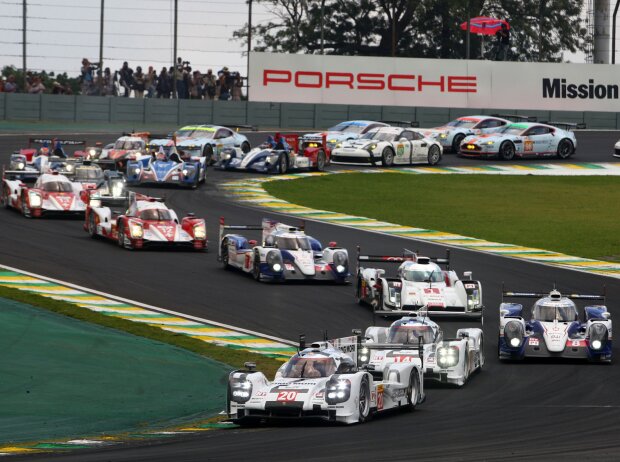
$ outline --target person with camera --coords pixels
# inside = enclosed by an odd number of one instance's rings
[[[219,96],[219,100],[229,100],[231,97],[231,91],[234,80],[231,75],[228,67],[223,67],[223,69],[218,72],[219,79],[218,80],[219,90],[220,88]]]
[[[157,80],[156,89],[158,98],[164,98],[169,99],[171,94],[172,88],[172,83],[170,75],[165,67],[163,67]]]
[[[234,79],[232,87],[232,100],[235,101],[240,101],[242,96],[243,79],[240,75],[238,71],[233,73]]]
[[[210,100],[214,100],[216,95],[216,91],[217,81],[215,76],[213,73],[212,69],[208,69],[207,73],[203,75],[203,88],[204,98]]]
[[[129,67],[127,62],[124,62],[122,67],[119,72],[119,84],[124,90],[124,97],[129,97],[133,83],[133,70]]]
[[[98,69],[99,66],[90,62],[87,58],[83,58],[82,62],[81,73],[80,80],[81,78],[81,95],[89,95],[93,94],[94,81],[94,77],[93,72]]]
[[[147,97],[150,98],[154,96],[156,88],[155,86],[156,84],[157,76],[156,72],[153,67],[154,66],[150,66],[145,76],[145,86],[147,93]]]

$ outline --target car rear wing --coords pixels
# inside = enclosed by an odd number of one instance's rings
[[[389,310],[377,309],[373,305],[373,317],[377,315],[384,317],[392,317],[415,316],[415,312],[420,316],[425,316],[431,318],[456,318],[476,320],[482,318],[482,311],[476,311],[472,312],[462,311],[463,307],[446,307],[439,310],[433,310],[432,308],[420,307],[419,311],[405,310]],[[454,310],[457,308],[461,309],[458,311]]]
[[[520,292],[508,291],[502,290],[502,300],[505,298],[535,298],[537,299],[550,296],[550,292]],[[574,300],[600,300],[605,301],[606,297],[606,293],[600,294],[585,294],[565,293],[561,293],[562,297],[565,297]]]
[[[50,145],[52,147],[57,143],[68,146],[76,146],[85,145],[87,141],[83,140],[63,139],[49,137],[51,138],[32,137],[34,138],[29,138],[29,146],[33,144],[41,145],[46,144]]]
[[[40,175],[39,171],[27,170],[6,170],[4,165],[2,168],[2,179],[13,180],[20,180],[23,182],[31,182],[35,181]]]
[[[236,132],[238,132],[243,129],[245,130],[256,131],[257,131],[257,127],[252,125],[237,124],[235,125],[227,125],[228,128],[232,128],[235,129]]]
[[[435,257],[419,256],[417,251],[415,252],[407,250],[400,256],[390,255],[361,255],[361,248],[358,244],[357,249],[357,256],[358,268],[359,266],[359,262],[370,262],[393,263],[402,263],[406,261],[410,261],[417,262],[422,260],[422,259],[442,265],[446,265],[446,268],[449,269],[450,263],[450,250],[446,248],[446,254],[445,258],[439,257]]]
[[[530,116],[514,114],[491,114],[491,117],[496,117],[506,119],[511,121],[530,122],[537,122],[537,117],[535,116]]]
[[[380,120],[379,122],[387,124],[392,126],[403,127],[419,128],[421,124],[417,121],[413,121],[391,120]]]
[[[225,219],[222,215],[219,220],[219,242],[221,243],[222,239],[226,233],[226,231],[245,230],[258,231],[262,231],[263,227],[260,225],[229,225],[225,223]],[[218,244],[218,261],[222,260],[221,259],[221,246],[222,245]]]
[[[567,130],[584,129],[588,128],[587,127],[585,123],[576,123],[557,121],[542,121],[541,123],[559,128],[563,128]]]

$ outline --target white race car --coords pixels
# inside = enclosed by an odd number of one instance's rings
[[[358,303],[371,305],[375,313],[385,315],[402,314],[402,311],[424,309],[431,316],[444,316],[478,318],[483,317],[482,288],[480,281],[471,280],[472,272],[464,272],[465,280],[459,280],[456,271],[450,270],[449,249],[445,258],[426,257],[420,256],[413,252],[407,252],[402,256],[390,256],[360,255],[358,246],[358,265],[356,287],[356,299]],[[386,277],[384,269],[359,267],[359,262],[399,263],[399,267],[396,277]],[[446,271],[440,268],[439,264],[446,265]]]
[[[359,138],[368,132],[375,129],[388,126],[388,122],[381,122],[365,120],[353,120],[342,122],[328,129],[325,132],[309,133],[302,136],[303,142],[319,142],[323,139],[326,139],[325,149],[333,150],[338,143],[354,140]]]
[[[366,343],[362,346],[360,356],[367,360],[367,364],[373,365],[377,371],[386,359],[390,358],[395,362],[409,362],[418,357],[418,346],[422,344],[424,371],[424,379],[463,386],[473,372],[482,368],[484,362],[483,333],[481,328],[470,328],[458,329],[454,339],[444,338],[441,328],[434,322],[427,317],[425,311],[419,311],[416,316],[406,316],[396,321],[389,327],[368,327],[365,334]],[[409,350],[398,350],[386,351],[365,349],[365,347],[376,344],[403,344],[410,345]]]
[[[264,218],[261,226],[247,225],[226,225],[221,217],[218,259],[225,268],[234,267],[251,274],[258,281],[314,280],[325,281],[332,281],[343,284],[347,283],[350,275],[347,250],[337,246],[336,242],[331,242],[324,249],[319,241],[305,234],[303,227],[295,227]],[[245,237],[237,234],[224,234],[229,230],[262,230],[262,239],[260,244],[255,240],[249,240]]]
[[[331,154],[331,162],[336,164],[341,163],[370,164],[374,166],[379,164],[385,167],[396,165],[421,163],[431,165],[435,165],[441,161],[443,150],[439,142],[429,138],[425,138],[421,132],[410,128],[396,127],[382,127],[368,132],[358,139],[336,145]]]
[[[425,136],[433,138],[440,142],[444,150],[450,150],[458,154],[460,145],[464,138],[470,135],[476,135],[493,133],[512,123],[507,119],[534,120],[536,119],[525,116],[507,115],[474,115],[470,116],[460,117],[450,122],[443,126],[425,130],[423,132]]]
[[[620,157],[620,140],[615,144],[614,148],[614,152],[613,156],[616,157]]]
[[[400,407],[412,409],[425,400],[423,377],[423,366],[417,347],[412,345],[392,345],[388,347],[368,344],[363,347],[367,350],[390,351],[401,348],[403,355],[409,355],[411,360],[399,362],[396,357],[384,355],[383,361],[377,360],[372,364],[364,363],[362,367],[358,367],[358,353],[360,345],[360,337],[354,336],[313,344],[310,349],[301,344],[298,353],[280,367],[273,381],[269,381],[263,373],[254,371],[255,364],[246,363],[247,369],[230,372],[227,392],[228,414],[234,423],[244,424],[271,419],[288,418],[293,419],[312,418],[348,424],[364,422],[377,412]]]

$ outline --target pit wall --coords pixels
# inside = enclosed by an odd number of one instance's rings
[[[197,123],[206,124],[213,123],[222,125],[247,124],[262,128],[325,128],[345,120],[359,119],[380,120],[418,121],[421,127],[431,127],[440,125],[459,116],[479,114],[515,114],[535,116],[541,121],[560,121],[586,124],[588,129],[620,129],[620,113],[612,112],[529,111],[515,110],[382,106],[279,103],[228,101],[141,99],[117,97],[12,94],[0,93],[0,120],[51,121],[110,123],[123,122],[141,124],[172,124],[181,125]]]

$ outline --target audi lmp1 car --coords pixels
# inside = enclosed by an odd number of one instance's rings
[[[474,135],[466,137],[460,145],[460,155],[470,157],[498,157],[503,160],[511,160],[517,157],[544,157],[557,156],[563,160],[574,154],[577,146],[576,136],[570,128],[584,129],[586,124],[572,124],[560,122],[549,122],[547,123],[514,123],[507,126],[497,133],[482,135]],[[569,128],[564,131],[561,126]]]
[[[330,128],[326,132],[311,133],[303,135],[303,139],[307,142],[318,142],[324,138],[326,139],[326,149],[333,150],[337,144],[346,141],[350,141],[358,138],[370,131],[382,127],[387,127],[388,123],[374,121],[362,120],[354,120],[342,122]]]
[[[40,175],[32,187],[29,187],[20,180],[12,177],[12,172],[5,172],[3,179],[3,186],[1,200],[4,207],[17,209],[26,217],[41,217],[45,215],[83,215],[86,209],[85,199],[87,195],[80,184],[71,182],[68,178],[55,172]]]
[[[137,194],[131,193],[128,200],[129,206],[124,213],[118,213],[101,201],[92,200],[86,210],[84,228],[93,238],[100,236],[116,242],[119,246],[129,249],[141,249],[147,247],[186,247],[197,250],[207,250],[207,236],[205,220],[190,214],[179,220],[175,212],[169,208],[159,199]]]
[[[368,132],[358,139],[344,143],[332,151],[331,160],[334,164],[343,163],[365,163],[387,167],[395,165],[423,163],[430,165],[435,165],[441,161],[443,150],[439,142],[429,138],[425,138],[423,134],[418,131],[409,128],[395,127],[383,127]]]
[[[455,271],[450,270],[449,249],[446,253],[446,258],[426,257],[417,255],[417,253],[408,251],[402,256],[360,255],[358,246],[358,265],[356,285],[356,299],[358,303],[371,305],[375,313],[383,315],[402,315],[402,311],[424,309],[429,316],[447,316],[477,318],[483,317],[482,288],[480,281],[471,280],[472,272],[464,272],[465,280],[460,280]],[[396,277],[386,277],[384,269],[359,267],[359,262],[379,262],[399,265]],[[447,270],[442,270],[439,265],[445,265]]]
[[[269,381],[263,373],[254,371],[255,364],[246,362],[246,369],[230,372],[227,392],[228,414],[233,421],[242,425],[262,420],[290,418],[295,419],[311,418],[347,424],[366,422],[374,413],[401,407],[412,410],[425,400],[423,376],[423,365],[415,346],[410,344],[396,345],[366,345],[364,349],[386,351],[399,350],[411,360],[399,361],[395,357],[384,353],[382,361],[376,357],[373,364],[358,364],[360,337],[354,336],[316,343],[309,348],[302,344],[298,353],[279,368],[273,381]]]
[[[516,118],[528,120],[533,120],[525,116],[474,115],[470,116],[460,117],[448,123],[444,126],[429,129],[424,131],[425,136],[433,138],[440,142],[444,150],[449,149],[454,153],[458,153],[460,145],[464,138],[470,135],[486,134],[496,132],[500,130],[511,123],[507,118]]]
[[[418,345],[423,349],[424,379],[462,386],[466,383],[471,374],[482,367],[484,363],[483,336],[482,329],[476,328],[458,329],[454,339],[444,338],[441,328],[434,322],[427,317],[425,311],[419,311],[416,316],[406,316],[396,321],[389,327],[368,327],[365,333],[366,344],[362,345],[361,356],[378,370],[387,357],[392,358],[396,362],[409,362],[414,358],[418,357]],[[410,345],[412,350],[408,353],[398,350],[388,352],[376,350],[365,350],[364,347],[373,344],[403,344]]]
[[[532,305],[530,319],[526,320],[523,304],[502,302],[500,306],[500,325],[498,351],[499,358],[503,360],[520,360],[530,357],[542,357],[584,359],[594,362],[612,362],[612,327],[611,316],[605,305],[584,306],[584,321],[580,321],[578,311],[574,300],[605,301],[605,295],[563,294],[554,289],[550,293],[524,293],[503,291],[503,298],[537,298],[536,302]]]
[[[220,154],[223,149],[231,149],[238,148],[244,153],[250,152],[251,147],[250,143],[245,135],[239,133],[231,128],[215,125],[193,125],[189,126],[185,126],[174,132],[173,136],[176,141],[178,149],[188,150],[192,156],[199,157],[205,157],[208,165],[220,160]],[[245,128],[252,129],[253,127],[240,125],[238,128]]]
[[[261,226],[245,225],[227,225],[221,217],[218,259],[224,268],[233,267],[251,274],[258,281],[314,280],[319,281],[332,281],[343,284],[348,282],[349,275],[348,254],[346,249],[339,247],[333,241],[324,249],[319,241],[305,234],[303,227],[295,227],[264,218]],[[262,230],[262,240],[260,244],[239,234],[225,234],[230,230]]]

